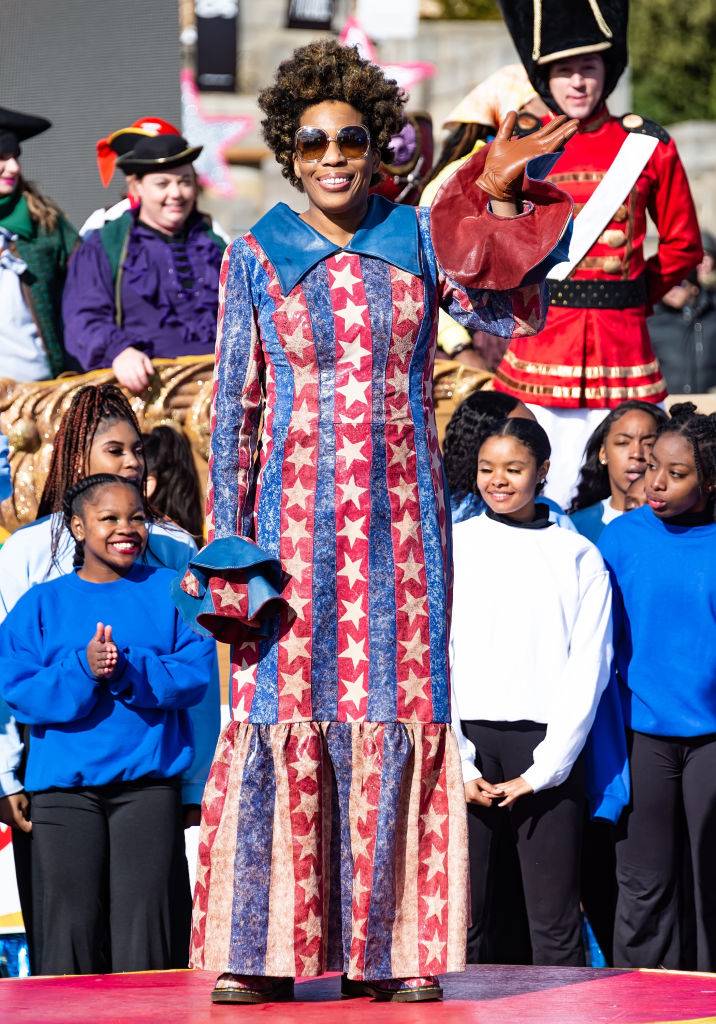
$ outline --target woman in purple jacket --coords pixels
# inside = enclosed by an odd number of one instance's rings
[[[219,272],[224,243],[211,229],[210,221],[196,210],[197,184],[193,165],[202,147],[192,147],[180,136],[139,137],[134,149],[117,161],[124,171],[136,175],[140,206],[88,235],[71,260],[64,294],[63,309],[67,348],[86,370],[111,366],[119,383],[137,395],[147,387],[153,372],[153,357],[172,358],[213,352],[216,333]]]

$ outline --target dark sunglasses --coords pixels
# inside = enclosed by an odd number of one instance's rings
[[[327,132],[321,128],[308,126],[302,126],[295,132],[295,150],[302,161],[309,163],[319,162],[324,156],[328,149],[331,142],[336,142],[343,156],[347,159],[359,159],[365,156],[369,151],[371,141],[368,129],[361,125],[349,125],[341,128],[335,137],[329,136]]]

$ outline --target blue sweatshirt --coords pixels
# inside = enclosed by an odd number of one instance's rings
[[[690,737],[716,733],[716,524],[677,527],[659,519],[647,505],[615,520],[603,532],[598,545],[612,574],[614,594],[614,630],[615,664],[626,689],[625,723],[634,730],[663,736]]]
[[[193,748],[191,724],[186,708],[201,701],[211,675],[214,645],[189,629],[179,615],[168,592],[174,571],[135,565],[125,578],[106,584],[89,583],[73,573],[33,587],[19,600],[0,627],[0,692],[19,720],[32,726],[25,784],[29,791],[99,785],[148,777],[169,778],[178,775],[192,762]],[[89,668],[85,650],[99,620],[110,625],[121,657],[111,680],[96,680]]]

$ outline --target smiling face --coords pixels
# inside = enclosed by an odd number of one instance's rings
[[[11,195],[17,186],[21,172],[20,169],[19,158],[13,155],[0,153],[0,197]]]
[[[555,61],[549,68],[549,89],[560,110],[572,118],[583,120],[589,117],[599,104],[604,90],[605,70],[603,59],[599,53],[588,53]]]
[[[136,179],[134,189],[141,204],[141,219],[150,226],[166,234],[173,234],[180,230],[194,208],[197,196],[197,186],[193,165],[186,164],[166,171],[150,173]]]
[[[308,162],[301,159],[298,154],[294,154],[294,171],[300,179],[309,202],[309,213],[321,220],[345,222],[353,217],[358,224],[365,213],[370,182],[380,163],[380,156],[375,149],[369,148],[366,154],[357,158],[347,158],[342,152],[336,141],[331,141],[322,157],[317,162]],[[322,129],[334,140],[341,128],[363,124],[363,117],[360,111],[347,103],[336,101],[327,101],[306,108],[300,119],[300,126],[308,126]]]
[[[693,449],[689,440],[677,432],[666,432],[657,439],[649,455],[645,475],[645,491],[648,504],[660,519],[668,519],[686,513],[699,513],[706,508],[711,492],[700,480]]]
[[[611,502],[613,507],[620,511],[624,510],[624,498],[628,489],[632,483],[642,477],[645,471],[647,458],[655,441],[657,425],[653,416],[646,412],[638,410],[632,410],[615,420],[611,426],[599,453],[599,461],[606,464],[612,498]]]
[[[480,448],[477,467],[477,485],[481,495],[491,510],[520,522],[531,522],[535,513],[535,497],[538,484],[546,477],[549,467],[548,461],[538,466],[533,453],[518,438],[507,436],[491,436]]]
[[[75,539],[84,542],[84,564],[80,572],[82,577],[92,582],[108,582],[125,575],[145,548],[147,539],[147,524],[141,497],[135,485],[115,483],[99,487],[89,495],[78,514],[72,516],[70,528]]]
[[[105,473],[123,477],[139,486],[145,470],[145,463],[142,440],[130,422],[123,420],[105,420],[100,422],[92,442],[87,460],[86,475],[92,475]]]

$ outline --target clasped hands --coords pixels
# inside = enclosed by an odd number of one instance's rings
[[[519,200],[524,173],[530,160],[560,150],[578,129],[579,121],[575,119],[570,120],[564,115],[557,117],[530,135],[512,138],[517,116],[516,112],[512,111],[505,116],[488,150],[483,170],[476,183],[494,200],[499,203],[514,204]]]
[[[112,626],[98,622],[96,630],[86,649],[87,660],[92,674],[98,679],[107,679],[111,677],[117,666],[119,658],[118,650],[112,638]]]
[[[492,806],[494,800],[500,800],[498,807],[502,808],[511,806],[520,797],[532,793],[533,789],[521,775],[514,779],[502,783],[492,784],[482,777],[464,784],[466,802],[488,807]]]

